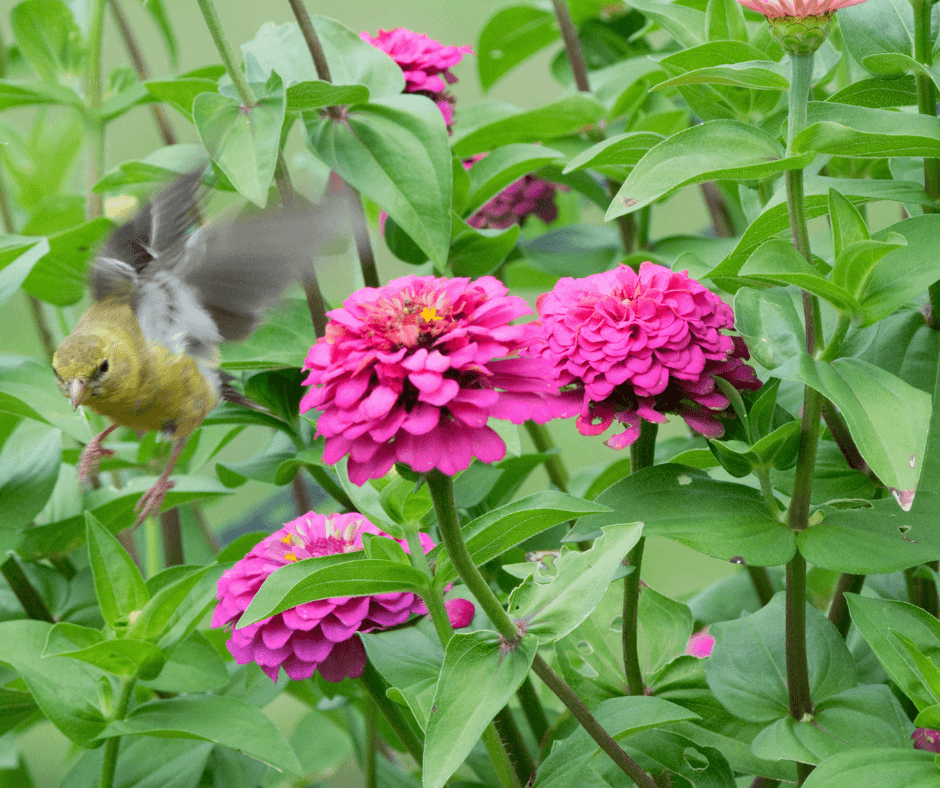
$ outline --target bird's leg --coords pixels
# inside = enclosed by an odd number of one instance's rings
[[[115,451],[102,447],[102,441],[113,431],[118,428],[118,424],[112,424],[85,445],[80,455],[77,465],[78,481],[83,484],[90,481],[93,487],[98,487],[98,468],[101,458],[113,456]]]
[[[140,512],[133,527],[137,527],[150,515],[159,513],[167,492],[174,487],[174,483],[169,481],[169,477],[186,443],[186,437],[174,440],[169,460],[165,469],[153,486],[144,494],[135,506],[135,511]]]

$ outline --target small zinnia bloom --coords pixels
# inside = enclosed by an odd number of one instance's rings
[[[706,627],[697,633],[693,634],[687,643],[686,654],[700,658],[705,658],[710,657],[715,643],[715,638],[708,633],[708,628]]]
[[[785,17],[803,18],[813,16],[820,16],[834,12],[840,9],[865,2],[865,0],[737,0],[743,5],[748,8],[764,15],[770,19]]]
[[[440,110],[448,127],[452,123],[455,98],[446,88],[458,80],[449,69],[460,62],[465,54],[473,54],[470,45],[456,46],[446,46],[423,34],[419,34],[403,28],[398,28],[389,31],[379,30],[375,37],[364,31],[359,35],[362,39],[388,54],[402,69],[406,81],[405,92],[424,95],[432,99]]]
[[[555,200],[557,189],[568,189],[527,174],[510,185],[485,204],[467,220],[468,224],[479,229],[489,228],[496,229],[504,229],[516,224],[523,225],[530,215],[536,216],[545,223],[550,223],[557,218],[558,210]],[[464,161],[464,167],[469,170],[475,162],[485,157],[485,153]]]
[[[281,666],[292,680],[306,679],[318,671],[326,681],[337,682],[347,677],[358,678],[366,665],[366,652],[356,633],[391,627],[405,622],[412,613],[423,614],[428,611],[420,597],[409,591],[356,597],[336,597],[305,603],[245,627],[232,630],[232,636],[226,645],[238,664],[256,662],[274,682]],[[219,579],[217,597],[219,601],[213,616],[212,627],[236,623],[267,577],[282,566],[307,558],[363,550],[362,533],[388,536],[359,513],[322,515],[310,511],[264,539]],[[434,547],[433,541],[422,532],[420,539],[425,552]],[[405,540],[398,540],[407,553],[409,549]],[[466,610],[459,617],[466,620]]]
[[[507,419],[518,425],[529,419],[542,423],[560,415],[574,415],[570,407],[562,413],[548,363],[531,353],[541,342],[541,331],[535,324],[509,325],[513,319],[532,312],[523,299],[508,295],[506,287],[492,276],[476,279],[408,276],[394,280],[382,288],[365,288],[351,295],[340,309],[330,311],[326,334],[313,345],[304,367],[311,372],[304,383],[313,387],[301,400],[300,411],[319,410],[318,433],[326,438],[323,462],[332,464],[349,454],[349,478],[357,484],[385,475],[395,462],[404,462],[420,473],[436,468],[451,476],[467,468],[473,457],[488,463],[503,459],[506,446],[487,422],[489,418]]]
[[[917,728],[910,738],[914,741],[914,748],[917,749],[936,753],[940,753],[940,731],[924,728]]]
[[[743,361],[750,357],[742,339],[723,333],[733,328],[732,308],[684,272],[676,272],[655,263],[643,262],[638,273],[624,265],[610,271],[579,279],[561,278],[552,291],[539,297],[537,305],[546,341],[540,353],[553,363],[557,383],[581,404],[578,430],[585,435],[601,435],[616,418],[628,428],[605,442],[612,448],[623,449],[639,438],[641,420],[658,423],[666,422],[665,413],[677,413],[690,428],[712,439],[724,434],[719,417],[733,417],[728,398],[715,386],[714,376],[722,377],[737,388],[757,390],[761,385],[753,369]]]

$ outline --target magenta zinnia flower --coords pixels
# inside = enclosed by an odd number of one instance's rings
[[[940,753],[940,731],[926,728],[917,728],[910,738],[914,741],[914,748],[917,749],[936,753]]]
[[[718,417],[731,417],[730,402],[715,385],[714,376],[722,377],[739,389],[758,389],[761,384],[752,368],[742,362],[749,357],[744,341],[723,332],[733,328],[732,308],[684,272],[677,272],[650,262],[643,262],[638,273],[624,265],[610,271],[579,279],[561,278],[552,291],[539,297],[537,305],[546,341],[540,353],[552,362],[557,383],[580,402],[579,431],[586,436],[604,433],[615,418],[628,428],[606,442],[614,449],[626,448],[639,437],[641,419],[658,423],[666,421],[664,413],[678,413],[692,429],[711,438],[724,434]]]
[[[819,16],[831,13],[840,9],[865,2],[865,0],[738,0],[741,4],[750,9],[762,14],[771,19],[783,17],[790,17],[803,18],[813,16]]]
[[[349,454],[348,474],[356,485],[384,475],[395,462],[404,462],[420,473],[436,468],[451,476],[467,468],[474,456],[484,462],[496,462],[505,455],[505,443],[486,423],[490,417],[521,423],[529,419],[542,423],[557,415],[574,415],[570,408],[561,408],[548,363],[539,358],[519,356],[541,343],[540,329],[534,324],[510,325],[510,321],[531,311],[522,298],[507,295],[507,288],[493,277],[451,279],[408,275],[377,289],[367,287],[351,295],[340,309],[331,310],[325,337],[318,338],[304,365],[311,372],[304,383],[313,387],[301,400],[300,412],[319,409],[318,434],[326,437],[323,461],[330,465]]]
[[[336,682],[348,677],[356,678],[362,674],[366,661],[365,649],[356,634],[402,624],[413,613],[423,614],[427,612],[421,597],[412,593],[400,592],[357,597],[330,598],[306,603],[232,632],[232,636],[226,645],[239,665],[255,661],[271,679],[276,682],[280,666],[292,680],[306,679],[318,671],[326,681]],[[213,615],[212,627],[235,623],[249,605],[266,578],[280,567],[306,558],[363,550],[362,533],[387,535],[359,513],[324,515],[309,512],[264,539],[219,579],[217,596],[219,603]],[[425,553],[434,546],[433,541],[423,532],[420,537]],[[397,540],[408,553],[409,549],[405,540]],[[466,620],[466,609],[458,612]]]
[[[485,204],[467,220],[468,224],[479,229],[488,228],[503,229],[515,224],[523,225],[528,216],[534,215],[546,223],[554,221],[558,214],[558,208],[555,202],[556,191],[560,188],[567,191],[567,187],[559,186],[531,175],[527,174],[506,188]],[[478,161],[487,155],[481,154],[463,161],[464,168],[468,170]]]
[[[470,45],[456,46],[446,46],[423,34],[418,34],[403,28],[398,28],[389,31],[379,30],[375,37],[364,31],[359,35],[362,39],[388,54],[402,69],[406,81],[405,92],[428,96],[437,104],[448,126],[452,123],[455,98],[447,89],[448,85],[456,83],[457,79],[449,69],[460,62],[465,54],[473,54]]]
[[[686,649],[686,654],[700,658],[705,658],[710,657],[715,643],[715,638],[708,633],[708,626],[697,633],[693,634],[688,641]]]

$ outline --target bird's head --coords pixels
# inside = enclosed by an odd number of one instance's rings
[[[110,375],[113,371],[114,362],[109,357],[113,348],[106,338],[94,333],[90,334],[84,333],[69,335],[61,344],[54,354],[52,364],[60,389],[70,400],[74,410],[89,399],[101,396],[108,385]]]

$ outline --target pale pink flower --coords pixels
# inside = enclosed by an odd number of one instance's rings
[[[348,454],[349,478],[357,484],[385,475],[395,462],[402,462],[421,473],[435,468],[451,476],[467,468],[474,457],[488,464],[504,458],[505,443],[487,423],[489,418],[507,419],[517,424],[531,419],[541,424],[558,415],[573,415],[573,409],[561,407],[549,364],[541,358],[523,357],[543,340],[536,324],[510,325],[511,320],[531,312],[523,299],[508,295],[506,287],[492,276],[478,279],[421,277],[410,275],[394,280],[382,288],[365,288],[351,295],[340,308],[330,311],[326,334],[313,345],[304,367],[311,372],[304,383],[313,387],[303,397],[299,411],[319,410],[318,433],[326,437],[323,461],[332,465]]]
[[[666,422],[665,413],[676,413],[684,419],[690,428],[711,438],[722,436],[724,428],[718,418],[733,417],[728,398],[717,388],[714,377],[722,377],[738,389],[758,389],[761,384],[752,368],[742,361],[750,356],[742,339],[724,333],[733,328],[732,308],[684,272],[677,272],[650,262],[643,262],[638,273],[626,266],[580,279],[560,278],[552,291],[539,297],[537,305],[546,341],[540,352],[553,364],[557,384],[580,403],[581,413],[576,426],[583,435],[601,435],[616,418],[628,428],[605,442],[614,449],[626,448],[639,437],[641,420],[657,423]]]
[[[819,16],[834,12],[840,9],[865,2],[865,0],[737,0],[744,6],[764,15],[771,20],[782,17],[792,17],[803,18],[811,16]]]
[[[347,677],[358,678],[366,665],[366,652],[356,633],[391,627],[405,622],[412,613],[423,614],[428,611],[420,597],[408,591],[367,596],[329,598],[302,604],[271,617],[232,631],[227,647],[239,665],[254,662],[275,682],[281,666],[292,680],[306,679],[318,671],[326,681],[337,682]],[[218,603],[212,619],[212,627],[233,625],[247,608],[267,577],[282,566],[307,558],[363,550],[362,533],[388,536],[359,513],[322,515],[310,511],[264,539],[220,578],[217,593]],[[451,612],[455,627],[469,624],[467,608],[459,607]],[[435,546],[430,537],[422,533],[419,538],[425,553]],[[405,540],[397,540],[407,553],[409,549]],[[470,602],[469,619],[473,617],[473,606]]]
[[[452,123],[455,99],[446,87],[458,81],[449,69],[460,62],[465,54],[473,54],[470,45],[456,46],[446,46],[427,36],[402,28],[387,31],[379,29],[375,37],[364,31],[359,35],[362,39],[388,54],[402,69],[406,81],[405,92],[428,96],[435,102],[442,113],[448,126]]]

